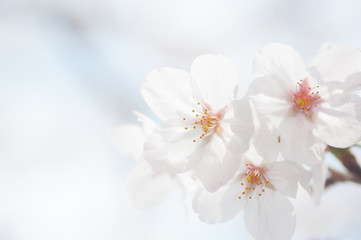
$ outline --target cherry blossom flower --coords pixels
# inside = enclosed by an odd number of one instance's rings
[[[361,100],[355,91],[351,91],[351,86],[356,86],[356,82],[361,80],[361,52],[351,48],[340,46],[333,46],[322,51],[316,56],[307,71],[300,56],[292,47],[280,44],[274,43],[266,46],[257,54],[254,60],[253,71],[254,80],[249,88],[250,99],[262,120],[268,119],[279,129],[280,139],[286,143],[282,153],[285,158],[292,159],[310,165],[317,163],[313,161],[315,154],[314,150],[320,144],[329,145],[340,148],[344,148],[354,144],[361,139]]]
[[[153,121],[141,113],[135,112],[140,122],[142,122],[143,127],[133,124],[124,124],[112,129],[110,135],[115,145],[120,151],[123,154],[131,156],[137,163],[136,165],[129,175],[126,185],[126,192],[132,203],[135,207],[143,209],[152,207],[158,204],[165,199],[174,183],[178,184],[179,187],[183,188],[181,180],[177,176],[169,174],[163,174],[153,170],[151,166],[144,160],[142,152],[143,152],[143,145],[147,136],[153,131],[156,125]]]
[[[253,123],[249,106],[246,101],[232,102],[235,98],[239,79],[235,65],[228,59],[220,55],[207,54],[196,58],[192,65],[190,74],[182,70],[170,68],[164,68],[151,71],[142,88],[142,95],[152,110],[162,121],[151,136],[147,139],[144,148],[144,157],[155,169],[161,172],[179,173],[194,170],[194,176],[199,179],[208,191],[215,191],[232,177],[237,169],[239,161],[225,158],[227,151],[226,145],[232,135],[230,125],[233,115],[233,106],[237,105],[237,111],[243,111],[243,117],[239,119],[243,134],[240,136],[239,151],[244,153],[249,147],[248,141],[253,132]]]
[[[307,191],[311,174],[295,161],[290,161],[286,160],[275,162],[264,162],[248,160],[242,162],[240,169],[232,180],[228,183],[220,188],[217,192],[211,193],[201,189],[196,194],[193,201],[193,208],[195,212],[199,214],[200,220],[207,223],[215,223],[228,221],[244,209],[244,221],[247,229],[254,238],[258,240],[286,240],[291,239],[295,229],[296,219],[294,212],[294,206],[287,197],[295,198],[303,192]],[[234,155],[235,159],[240,155]]]

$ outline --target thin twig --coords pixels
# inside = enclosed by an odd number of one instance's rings
[[[331,168],[328,169],[331,174],[331,177],[326,180],[325,188],[326,187],[328,187],[333,184],[339,182],[345,182],[347,181],[356,183],[361,184],[361,179],[360,179],[353,174],[345,174]]]
[[[361,181],[361,168],[357,161],[355,157],[351,152],[349,148],[342,149],[338,148],[333,148],[335,147],[328,146],[328,150],[334,155],[338,158],[345,168],[357,178]]]

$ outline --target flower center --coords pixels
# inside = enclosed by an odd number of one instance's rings
[[[319,85],[315,88],[311,88],[309,85],[308,80],[306,77],[304,80],[300,80],[297,84],[296,89],[292,96],[292,100],[293,106],[296,111],[305,113],[306,114],[311,114],[313,108],[317,107],[317,103],[319,103],[321,99],[321,98],[318,91]]]
[[[247,170],[243,175],[241,179],[242,192],[241,193],[238,197],[238,199],[251,199],[254,194],[259,196],[260,197],[265,190],[266,185],[269,184],[268,178],[265,176],[264,171],[261,167],[255,166],[251,164],[246,164]]]
[[[211,107],[209,105],[205,104],[205,106],[201,106],[201,110],[197,111],[193,109],[191,113],[195,116],[193,117],[192,118],[191,125],[190,129],[201,129],[200,134],[197,138],[202,139],[210,135],[215,132],[219,132],[220,130],[220,126],[219,122],[223,115],[225,108],[222,109],[217,112],[213,112]],[[189,129],[189,127],[185,127],[185,131]],[[196,105],[200,105],[199,101]],[[194,139],[193,142],[196,142],[196,139]],[[183,118],[184,121],[187,118]]]

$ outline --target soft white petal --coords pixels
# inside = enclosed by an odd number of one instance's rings
[[[219,131],[215,133],[220,137],[226,142],[229,142],[230,140],[234,135],[234,134],[231,129],[232,124],[234,121],[234,102],[231,102],[228,107],[224,110],[223,116],[219,122],[220,129],[219,130]]]
[[[248,89],[248,94],[253,97],[259,94],[261,94],[267,97],[283,101],[285,101],[289,102],[290,99],[292,95],[292,91],[296,88],[296,83],[289,81],[281,81],[279,77],[275,77],[274,75],[269,75],[271,76],[266,76],[257,78],[252,81]]]
[[[127,181],[126,188],[126,192],[131,201],[135,207],[140,208],[148,208],[158,204],[167,196],[173,183],[172,178],[170,174],[162,174],[154,172],[150,166],[145,162],[142,164],[138,164],[130,174]]]
[[[350,75],[346,80],[344,84],[343,89],[345,89],[345,92],[349,92],[351,93],[359,91],[361,91],[361,73],[355,73],[357,74]]]
[[[170,68],[163,68],[151,71],[148,75],[146,80],[141,89],[142,95],[149,106],[158,117],[163,120],[174,118],[178,116],[177,112],[185,112],[190,111],[197,101],[193,100],[193,95],[190,75],[186,71]]]
[[[151,119],[145,115],[137,111],[133,111],[133,115],[134,113],[137,117],[138,121],[142,123],[142,127],[144,132],[147,136],[151,134],[152,132],[156,127],[156,123]]]
[[[257,197],[247,201],[245,208],[244,218],[246,227],[255,240],[290,240],[295,231],[296,217],[294,211],[294,207],[288,198],[276,192],[269,191],[260,197]]]
[[[234,182],[224,186],[215,193],[211,193],[201,188],[195,195],[193,201],[193,210],[198,213],[201,221],[214,224],[214,223],[223,222],[227,221],[234,217],[238,212],[242,210],[244,205],[244,200],[240,200],[238,197],[240,196],[241,189],[238,182]]]
[[[319,161],[315,155],[311,148],[315,143],[321,142],[313,134],[314,125],[307,117],[302,114],[296,113],[295,114],[284,119],[280,125],[281,141],[285,141],[285,147],[282,151],[282,155],[283,155],[285,159],[298,162],[303,164],[312,165],[318,163]]]
[[[243,160],[241,166],[246,168],[243,168],[243,173],[247,170],[244,169],[247,169],[246,165],[244,164],[250,163],[255,166],[260,166],[265,160],[256,150],[253,145],[251,145],[247,152],[244,155],[244,162]]]
[[[144,145],[144,157],[152,166],[155,170],[162,172],[178,173],[187,171],[194,168],[200,161],[203,153],[205,142],[197,139],[199,138],[201,129],[190,129],[186,130],[180,119],[173,119],[164,122],[148,137]],[[196,139],[196,143],[192,141]]]
[[[122,154],[128,155],[139,161],[139,160],[143,158],[143,145],[146,137],[141,127],[136,125],[130,124],[124,124],[111,129],[109,133],[111,139],[113,143],[118,149]]]
[[[299,164],[295,162],[286,160],[284,161],[274,162],[265,164],[266,171],[266,175],[269,180],[270,184],[279,192],[287,196],[295,198],[297,197],[299,183],[305,189],[309,190],[308,184],[309,184],[311,177],[311,172],[307,171]]]
[[[216,135],[212,135],[209,139],[204,139],[209,142],[207,142],[207,146],[205,147],[201,162],[199,164],[195,170],[195,176],[200,179],[201,182],[207,191],[213,192],[217,190],[231,179],[237,170],[241,160],[241,158],[234,158],[229,155],[226,150],[224,141]]]
[[[232,107],[233,105],[234,115],[233,119],[228,121],[231,123],[231,128],[234,134],[237,138],[237,146],[234,152],[238,152],[239,154],[243,154],[249,147],[250,140],[255,130],[252,114],[250,106],[248,99],[240,99],[242,100],[237,100],[233,102]]]
[[[314,77],[318,77],[320,81],[328,82],[333,81],[345,82],[346,78],[353,74],[361,71],[361,52],[355,49],[349,47],[341,46],[337,46],[335,45],[323,51],[322,51],[315,57],[311,63],[310,68],[311,73],[315,72],[319,73]]]
[[[256,79],[262,77],[268,77],[264,79],[265,82],[272,81],[265,84],[276,85],[283,90],[285,88],[292,91],[295,86],[296,82],[306,77],[306,69],[303,61],[299,54],[290,46],[277,43],[272,43],[267,45],[261,50],[257,53],[254,59],[253,64],[253,78]],[[263,90],[267,90],[266,87],[262,87],[261,83],[256,85]]]
[[[353,94],[358,93],[361,91],[361,72],[357,72],[349,76],[345,79],[345,81],[324,82],[321,86],[323,86],[327,87],[328,92],[333,93],[338,93],[344,95],[346,98]],[[324,98],[324,94],[322,94],[322,98]],[[329,98],[328,96],[327,99]]]
[[[313,197],[315,204],[319,205],[321,201],[321,198],[324,192],[327,173],[328,167],[325,158],[322,158],[321,162],[317,164],[312,167],[313,179]]]
[[[329,145],[339,148],[345,148],[350,146],[360,141],[361,137],[361,100],[359,96],[354,95],[345,103],[341,105],[337,104],[337,100],[333,100],[334,104],[329,101],[324,103],[319,106],[320,108],[319,112],[317,116],[317,127],[314,133],[318,136]]]
[[[206,54],[201,56],[197,57],[194,61],[191,68],[191,74],[193,78],[198,84],[203,96],[204,100],[215,110],[222,108],[234,99],[234,91],[235,87],[239,84],[239,79],[237,69],[233,62],[232,62],[227,58],[221,55]]]
[[[282,140],[279,131],[273,125],[266,123],[263,122],[260,126],[255,137],[253,141],[253,145],[255,149],[262,158],[267,162],[277,161],[280,152],[284,147],[285,143],[283,138]]]
[[[276,127],[278,127],[280,123],[289,113],[293,111],[292,108],[291,102],[287,100],[279,98],[270,97],[262,94],[259,94],[254,96],[250,96],[250,100],[256,111],[261,121],[268,120],[272,122]]]

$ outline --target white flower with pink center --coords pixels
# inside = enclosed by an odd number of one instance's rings
[[[278,129],[280,134],[278,138],[285,143],[282,153],[285,158],[293,159],[306,164],[315,164],[315,156],[314,149],[320,144],[343,148],[353,145],[361,139],[361,99],[350,86],[357,86],[357,81],[361,83],[361,52],[352,48],[337,46],[324,50],[316,56],[307,71],[300,56],[292,47],[280,44],[274,43],[266,46],[257,54],[254,60],[253,71],[254,80],[249,89],[250,99],[262,120],[270,120]]]
[[[257,164],[250,160],[246,160],[241,166],[239,170],[232,180],[217,191],[213,193],[200,189],[196,194],[193,201],[193,208],[203,222],[212,223],[225,222],[237,215],[240,211],[244,210],[244,221],[247,229],[256,240],[286,240],[291,239],[295,229],[296,219],[294,212],[294,207],[288,197],[296,198],[302,192],[307,192],[311,174],[307,171],[299,164],[293,161],[265,162]],[[234,158],[239,158],[239,155],[233,155]]]
[[[294,92],[292,97],[293,107],[296,111],[301,112],[307,115],[307,114],[311,114],[313,110],[321,100],[321,98],[319,95],[319,91],[317,90],[319,86],[316,87],[316,89],[309,86],[308,80],[307,78],[303,80],[300,80],[297,84],[295,92]]]
[[[196,58],[192,65],[190,74],[182,70],[169,68],[156,69],[150,72],[142,88],[142,95],[152,110],[162,121],[151,136],[147,140],[144,147],[144,157],[154,168],[161,172],[179,173],[194,170],[194,176],[199,179],[207,190],[214,191],[227,182],[234,174],[237,169],[239,162],[225,158],[227,151],[226,145],[232,135],[230,125],[233,115],[233,109],[239,80],[235,65],[228,59],[220,55],[207,54]],[[248,148],[248,143],[253,131],[253,123],[250,108],[246,101],[241,101],[235,105],[245,114],[239,120],[242,124],[244,130],[240,138],[239,150],[244,153]]]

